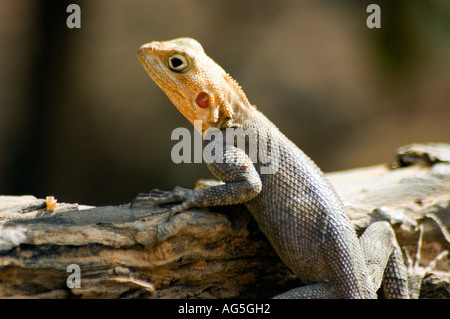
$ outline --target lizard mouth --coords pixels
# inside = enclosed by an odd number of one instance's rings
[[[166,88],[163,84],[164,82],[160,75],[161,72],[158,72],[158,59],[151,54],[149,54],[149,51],[153,51],[155,49],[152,47],[153,41],[152,43],[143,45],[139,48],[137,56],[141,64],[147,73],[155,82],[159,86],[165,91]],[[173,93],[180,95],[175,89]]]

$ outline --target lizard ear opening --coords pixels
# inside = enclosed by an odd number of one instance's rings
[[[208,93],[204,92],[200,92],[196,98],[195,101],[197,105],[201,108],[207,108],[210,102],[210,97]]]

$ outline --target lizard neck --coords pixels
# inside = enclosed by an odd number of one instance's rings
[[[226,81],[230,86],[232,88],[232,92],[234,92],[242,105],[246,108],[250,108],[249,109],[253,108],[241,87],[227,72],[224,77]]]
[[[250,103],[246,95],[240,86],[229,74],[225,73],[224,78],[227,89],[221,90],[222,96],[218,99],[221,101],[218,107],[218,120],[213,126],[217,128],[238,127],[244,126],[245,119],[253,113],[256,108],[252,105]]]

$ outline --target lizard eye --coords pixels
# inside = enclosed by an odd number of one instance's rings
[[[186,71],[189,67],[190,65],[188,59],[184,56],[180,54],[176,53],[170,56],[169,56],[167,61],[169,68],[173,71],[178,73],[182,73]]]

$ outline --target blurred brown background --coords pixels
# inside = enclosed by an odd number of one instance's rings
[[[166,40],[182,36],[193,37],[203,44],[206,52],[241,84],[250,100],[326,171],[341,170],[391,161],[395,148],[414,142],[450,142],[450,1],[374,1],[196,0],[104,0],[82,1],[0,0],[0,194],[32,194],[39,197],[54,195],[60,201],[99,205],[127,203],[138,193],[156,188],[171,189],[176,185],[191,187],[198,178],[213,177],[203,164],[172,164],[169,151],[176,142],[169,139],[172,129],[189,124],[147,75],[138,62],[136,53],[141,44],[155,40]],[[366,8],[371,2],[381,5],[382,29],[368,29]],[[81,29],[68,29],[66,8],[71,2],[81,5]]]

